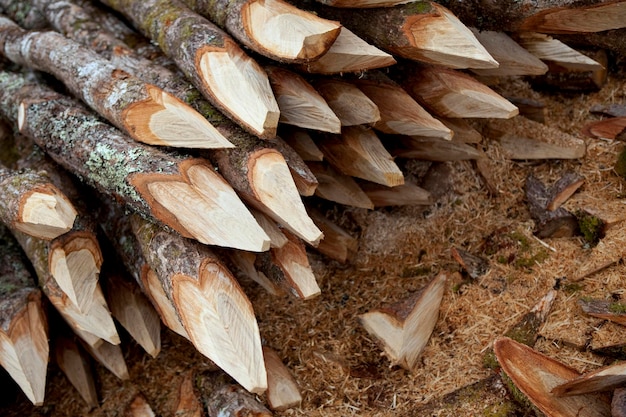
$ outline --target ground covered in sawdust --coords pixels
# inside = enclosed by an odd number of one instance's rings
[[[264,341],[276,351],[294,374],[304,398],[301,407],[275,413],[280,416],[396,416],[419,415],[418,407],[461,387],[488,377],[493,372],[485,367],[482,360],[494,339],[502,334],[553,287],[559,291],[551,313],[541,331],[536,348],[584,372],[605,364],[604,359],[587,352],[590,346],[606,346],[624,340],[626,333],[623,327],[585,316],[575,302],[582,296],[626,301],[623,283],[626,269],[623,261],[576,283],[569,279],[593,251],[580,237],[538,240],[532,236],[534,224],[525,205],[523,187],[527,175],[531,172],[550,185],[569,169],[585,176],[585,184],[568,204],[576,206],[577,197],[622,204],[626,211],[626,183],[611,170],[623,142],[586,138],[587,156],[579,161],[509,161],[502,158],[498,143],[485,138],[481,145],[489,157],[497,194],[490,194],[472,162],[447,163],[452,173],[436,204],[430,207],[403,207],[368,210],[320,204],[334,220],[359,238],[359,251],[344,265],[312,252],[310,258],[323,293],[320,297],[307,301],[273,298],[251,283],[242,283],[253,302]],[[5,416],[66,415],[119,416],[136,393],[142,392],[157,415],[167,416],[173,413],[182,377],[192,370],[211,368],[211,364],[194,350],[188,342],[164,328],[162,353],[153,360],[122,333],[131,380],[121,382],[96,364],[101,407],[90,411],[53,363],[50,367],[46,403],[43,407],[33,408],[4,374],[0,414]],[[397,301],[416,291],[442,270],[450,274],[436,327],[414,373],[392,366],[377,344],[358,323],[358,316],[382,304]],[[581,95],[539,94],[520,81],[497,87],[504,94],[540,99],[547,103],[547,124],[582,138],[581,129],[585,123],[599,118],[588,111],[593,104],[626,103],[623,74],[613,73],[601,92]],[[450,253],[452,246],[489,259],[490,271],[475,281],[466,280]],[[401,162],[406,173],[418,179],[424,164]],[[483,415],[483,411],[467,410],[466,415]]]

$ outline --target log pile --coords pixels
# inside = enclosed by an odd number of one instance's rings
[[[91,408],[99,405],[89,361],[95,360],[122,381],[130,377],[114,318],[151,357],[159,356],[161,324],[188,341],[221,370],[191,379],[210,381],[182,387],[179,413],[219,415],[272,415],[252,394],[266,394],[268,408],[279,411],[298,406],[303,399],[296,381],[262,336],[252,304],[238,279],[256,281],[269,298],[288,294],[294,303],[315,298],[323,291],[308,257],[309,249],[343,264],[358,250],[357,238],[317,210],[323,205],[371,210],[388,206],[433,206],[441,195],[448,172],[437,163],[473,161],[491,195],[499,192],[491,176],[484,141],[497,141],[506,160],[575,160],[586,156],[586,142],[543,123],[543,116],[523,117],[525,101],[499,95],[496,85],[510,77],[522,77],[533,84],[580,91],[601,88],[607,77],[607,54],[589,55],[567,45],[567,36],[626,30],[626,1],[591,1],[582,6],[552,0],[527,8],[490,6],[483,2],[248,0],[195,1],[165,0],[102,0],[103,5],[83,0],[0,0],[0,179],[3,265],[19,266],[2,273],[0,362],[34,405],[43,405],[49,352],[44,294],[63,321],[51,326],[55,361]],[[584,408],[589,415],[607,415],[610,405],[594,391],[616,389],[626,378],[622,364],[582,375],[505,337],[494,342],[495,357],[516,386],[546,415],[563,415]],[[420,291],[382,307],[370,304],[358,320],[394,364],[414,372],[437,323],[450,276],[442,270]],[[574,172],[549,188],[532,175],[526,182],[526,196],[538,239],[580,235],[582,214],[561,207],[585,182]],[[624,115],[586,128],[589,135],[623,141]],[[456,248],[453,255],[475,281],[489,269],[484,261]],[[139,394],[125,412],[134,415],[154,415],[144,397]],[[405,172],[408,162],[432,167],[420,177]],[[589,40],[608,49],[611,57],[623,53],[623,45]],[[619,224],[605,233],[618,246],[624,240]],[[18,244],[31,265],[13,262]],[[624,258],[624,248],[611,251],[610,265]],[[195,392],[208,383],[211,392]],[[574,400],[553,400],[574,394]]]

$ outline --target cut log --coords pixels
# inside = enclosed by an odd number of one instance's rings
[[[493,139],[499,139],[505,157],[509,159],[580,159],[586,154],[586,145],[582,139],[568,134],[556,128],[539,123],[523,117],[518,117],[511,120],[493,120],[489,122],[488,126],[483,133]],[[528,132],[533,132],[533,138],[528,138]]]
[[[281,129],[281,136],[290,147],[305,161],[323,161],[323,153],[318,148],[310,134],[306,131],[294,128],[295,129]]]
[[[586,299],[580,299],[578,303],[586,314],[606,320],[609,320],[622,325],[626,326],[626,303],[614,302],[605,300],[593,299],[590,300]]]
[[[26,32],[6,18],[0,18],[0,53],[15,63],[50,73],[63,82],[74,95],[80,98],[103,117],[138,141],[155,145],[214,148],[233,147],[226,139],[197,112],[174,97],[155,86],[147,84],[123,71],[116,68],[108,61],[101,58],[94,52],[54,32]],[[56,54],[52,51],[63,51]]]
[[[224,259],[229,261],[229,268],[238,279],[249,279],[257,283],[266,291],[273,296],[283,296],[287,294],[284,289],[280,284],[280,282],[275,282],[269,278],[264,273],[257,269],[257,254],[243,251],[227,251],[223,253]]]
[[[0,200],[0,217],[2,222],[22,232],[39,238],[48,240],[53,239],[71,230],[72,226],[77,215],[76,210],[70,200],[53,184],[45,173],[32,171],[16,171],[0,166],[0,189],[2,193]],[[2,143],[6,150],[7,144],[3,141]]]
[[[101,339],[100,343],[94,344],[83,343],[83,347],[87,350],[92,357],[119,379],[123,381],[129,379],[130,377],[124,356],[119,345],[115,345]]]
[[[49,357],[48,334],[48,320],[42,301],[41,291],[37,287],[34,279],[29,272],[28,263],[18,245],[5,227],[0,225],[0,365],[5,369],[31,402],[35,405],[42,405],[44,401],[47,369]]]
[[[204,16],[228,32],[241,43],[250,49],[271,59],[284,62],[304,62],[316,60],[326,52],[338,36],[341,29],[339,22],[323,19],[312,13],[306,12],[282,0],[227,0],[221,1],[197,0],[183,0],[188,6],[198,13]]]
[[[350,9],[331,8],[319,6],[315,9],[321,15],[338,19],[346,27],[367,41],[386,51],[404,58],[455,68],[495,68],[499,64],[494,60],[466,26],[449,10],[435,2],[419,1],[390,8],[379,8],[363,9],[356,12]]]
[[[339,35],[328,51],[323,56],[316,60],[299,66],[299,69],[305,72],[321,74],[331,74],[356,73],[368,70],[386,67],[394,65],[396,61],[393,56],[379,49],[365,41],[343,26]]]
[[[401,171],[393,161],[393,158],[385,148],[375,133],[370,129],[354,126],[344,128],[341,136],[327,136],[316,141],[326,161],[336,169],[344,174],[389,186],[396,186],[404,183],[404,177]]]
[[[596,69],[584,70],[572,70],[553,63],[549,62],[549,72],[543,75],[529,77],[528,81],[535,90],[560,91],[571,93],[585,93],[598,91],[605,85],[608,79],[608,69],[609,63],[607,53],[603,50],[587,52],[587,56],[593,56],[594,59],[604,67]]]
[[[341,122],[323,98],[304,78],[292,71],[277,66],[265,66],[270,82],[280,110],[279,122],[304,128],[334,133],[339,133],[341,129]]]
[[[253,215],[259,224],[270,238],[270,247],[277,248],[284,246],[288,242],[288,238],[285,235],[280,227],[271,219],[262,213],[256,210],[252,210]]]
[[[108,267],[105,261],[102,275],[104,279],[104,289],[107,302],[113,316],[124,328],[135,341],[153,358],[157,356],[161,350],[160,319],[150,301],[142,291],[137,282],[133,282],[129,277],[123,276],[127,274],[118,268]]]
[[[198,350],[234,378],[249,391],[259,393],[264,391],[267,387],[265,367],[263,363],[259,330],[250,302],[232,275],[218,258],[206,247],[161,229],[137,216],[133,216],[130,220],[133,231],[142,248],[143,255],[157,275],[166,294],[176,309],[191,341]]]
[[[294,378],[287,367],[283,363],[277,353],[272,349],[267,346],[263,346],[263,351],[265,360],[265,364],[268,374],[268,388],[266,393],[268,405],[272,410],[283,411],[290,408],[298,406],[302,401],[302,397],[298,386]]]
[[[402,206],[408,205],[427,206],[431,205],[433,201],[429,192],[422,188],[412,183],[408,182],[398,186],[392,187],[362,181],[358,184],[375,207]]]
[[[626,116],[614,117],[603,120],[592,122],[584,126],[582,132],[587,136],[602,139],[621,140],[626,142]]]
[[[626,382],[626,362],[621,362],[610,366],[603,367],[593,371],[584,374],[569,381],[559,385],[552,389],[552,394],[559,396],[566,396],[581,395],[605,391],[611,391]]]
[[[443,272],[434,279],[425,288],[402,301],[389,306],[373,310],[359,316],[359,320],[368,332],[383,344],[384,350],[393,365],[399,365],[408,370],[414,370],[418,360],[429,339],[438,319],[440,303],[443,297],[447,276]]]
[[[518,35],[517,40],[522,46],[539,59],[555,63],[564,68],[571,70],[576,70],[580,71],[604,69],[603,65],[583,54],[568,46],[559,40],[547,35],[539,33],[522,33]]]
[[[401,84],[405,90],[426,108],[440,116],[451,118],[497,118],[508,119],[518,114],[518,109],[514,105],[491,89],[470,76],[460,72],[448,69],[431,67],[409,67],[413,70],[405,69],[396,76],[403,79]]]
[[[510,377],[513,382],[541,412],[554,417],[566,417],[574,415],[591,417],[596,416],[610,416],[610,406],[604,397],[592,394],[572,397],[557,397],[550,392],[555,386],[579,376],[578,372],[553,359],[543,355],[524,345],[506,337],[501,337],[494,342],[494,350],[499,363],[506,374]]]
[[[463,119],[459,118],[453,119],[440,117],[439,120],[447,127],[453,132],[453,139],[455,142],[459,142],[471,144],[480,143],[482,140],[482,134],[477,130],[467,121]]]
[[[319,162],[318,163],[310,162],[309,167],[319,181],[319,185],[315,193],[318,197],[344,205],[369,209],[373,209],[374,205],[358,184],[352,177],[339,172],[327,164]]]
[[[324,233],[325,237],[315,249],[324,255],[336,261],[344,263],[356,253],[358,249],[358,240],[351,235],[345,230],[333,222],[316,210],[311,210],[311,215],[315,222]]]
[[[490,31],[479,31],[475,28],[471,28],[472,32],[489,53],[499,64],[498,68],[484,69],[474,69],[471,71],[480,76],[494,76],[501,77],[505,76],[538,75],[545,74],[548,70],[547,65],[534,55],[521,46],[514,40],[504,32]]]
[[[413,135],[443,138],[448,140],[452,138],[452,131],[429,114],[405,91],[397,84],[381,73],[369,74],[354,82],[378,107],[381,119],[372,126],[376,129],[384,133],[406,135]]]
[[[54,340],[55,359],[56,363],[72,385],[87,404],[89,406],[93,408],[98,406],[98,399],[90,357],[83,349],[73,338],[64,336],[57,336]]]
[[[124,412],[124,417],[155,417],[156,415],[151,408],[144,395],[140,393],[135,396],[133,400],[129,403]]]
[[[177,2],[166,0],[139,1],[131,0],[106,0],[104,3],[126,16],[135,26],[160,46],[164,53],[172,58],[189,79],[214,106],[254,135],[265,138],[275,137],[279,114],[279,110],[266,75],[260,66],[248,56],[244,52],[228,35],[208,21]]]
[[[397,141],[390,146],[390,152],[394,157],[415,159],[431,161],[454,161],[471,160],[483,158],[484,154],[472,146],[461,142],[451,141],[444,140],[440,138],[416,137],[405,137],[399,137]]]
[[[534,233],[537,237],[542,238],[551,237],[555,238],[562,237],[570,237],[576,234],[578,230],[578,221],[574,215],[562,207],[555,210],[548,210],[547,205],[550,198],[550,192],[542,182],[533,175],[529,175],[526,180],[525,187],[525,194],[530,213],[535,223],[535,229]]]
[[[317,91],[321,94],[333,112],[339,119],[342,126],[367,125],[372,125],[381,119],[381,115],[379,110],[375,103],[358,88],[350,82],[338,79],[325,78],[313,80],[313,85]]]

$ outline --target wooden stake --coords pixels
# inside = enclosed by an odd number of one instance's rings
[[[284,246],[288,242],[288,238],[287,238],[278,224],[274,221],[262,213],[257,210],[252,210],[253,215],[259,224],[270,238],[270,247],[277,248]]]
[[[359,316],[359,320],[366,330],[382,343],[386,354],[394,365],[399,365],[408,370],[415,370],[417,362],[430,337],[439,316],[439,308],[443,295],[447,276],[441,273],[428,284],[425,288],[402,301],[384,308],[376,309]]]
[[[383,51],[368,43],[343,26],[339,35],[328,51],[317,60],[301,65],[297,68],[305,72],[330,75],[331,74],[356,73],[368,70],[386,67],[393,65],[396,61],[393,56]]]
[[[367,125],[371,125],[379,121],[381,117],[379,109],[374,102],[352,83],[338,79],[322,78],[313,81],[314,87],[322,96],[334,113],[339,119],[342,126]]]
[[[275,351],[267,346],[263,346],[263,351],[265,360],[265,364],[268,372],[268,389],[266,393],[268,405],[272,410],[283,411],[290,408],[298,406],[302,402],[302,397],[299,391],[299,388],[294,378]]]
[[[49,356],[47,316],[42,303],[41,292],[37,287],[35,281],[28,271],[27,262],[15,241],[4,226],[0,226],[0,293],[2,297],[0,301],[0,364],[9,374],[21,389],[29,400],[35,405],[42,405],[44,401],[48,360]]]
[[[298,155],[305,161],[323,161],[323,154],[317,146],[309,133],[300,129],[292,129],[290,128],[281,130],[281,136],[290,147],[295,150]]]
[[[387,187],[382,185],[366,182],[360,182],[360,186],[375,207],[397,206],[410,205],[420,205],[427,206],[433,203],[430,193],[424,189],[419,187],[413,183],[407,182],[401,185],[393,187]]]
[[[395,157],[416,159],[432,161],[451,161],[470,160],[484,158],[484,154],[479,151],[473,146],[460,142],[444,140],[440,138],[410,137],[399,137],[398,142],[390,146],[390,152]]]
[[[91,360],[85,351],[72,338],[63,336],[56,336],[54,342],[55,357],[56,363],[75,389],[76,389],[87,405],[93,408],[98,406],[98,398],[93,373],[91,366]]]
[[[358,240],[352,236],[346,231],[316,210],[311,210],[311,215],[316,223],[324,233],[325,237],[315,249],[326,256],[339,262],[345,262],[358,251]]]
[[[389,186],[400,185],[404,183],[404,176],[393,160],[393,158],[384,147],[379,139],[373,131],[360,127],[344,127],[341,137],[328,136],[321,139],[317,143],[325,158],[332,166],[344,174]]]
[[[257,283],[266,291],[273,296],[283,296],[287,294],[284,289],[279,283],[268,278],[265,273],[257,269],[258,264],[257,261],[257,254],[243,251],[226,251],[223,255],[229,262],[229,267],[238,279],[249,279]]]
[[[426,108],[441,116],[451,118],[497,118],[508,119],[518,114],[518,109],[507,100],[470,76],[460,72],[448,69],[431,67],[422,67],[418,69],[414,69],[409,73],[405,70],[401,71],[404,80],[401,84],[405,90]]]
[[[105,340],[100,343],[92,345],[85,343],[82,344],[89,353],[95,359],[120,380],[128,380],[130,377],[126,363],[122,352],[120,346],[109,343]]]
[[[603,65],[568,46],[559,40],[547,35],[539,33],[522,33],[518,35],[517,40],[522,46],[539,59],[556,63],[560,66],[570,70],[582,71],[604,69]]]
[[[265,138],[275,137],[279,114],[279,110],[266,75],[260,66],[253,60],[225,33],[207,20],[178,3],[167,0],[107,0],[103,2],[125,16],[148,37],[157,42],[166,55],[170,56],[189,79],[214,106],[254,135]]]
[[[414,135],[443,138],[448,140],[452,139],[452,132],[438,120],[434,118],[427,112],[400,86],[381,73],[375,73],[354,82],[378,107],[381,117],[380,121],[374,124],[374,128],[385,133],[405,135]]]
[[[574,415],[591,417],[598,416],[610,416],[610,407],[607,401],[602,397],[590,394],[572,397],[556,397],[550,391],[556,386],[578,376],[578,372],[558,362],[539,353],[524,345],[505,337],[496,340],[494,344],[494,350],[497,358],[504,371],[518,388],[545,414],[555,417],[565,417]]]
[[[319,181],[319,185],[316,191],[316,195],[321,198],[341,204],[354,207],[358,207],[373,210],[374,206],[372,202],[352,177],[338,172],[328,164],[310,162],[309,167]]]
[[[280,117],[279,122],[304,128],[334,133],[339,133],[341,129],[341,122],[320,94],[302,77],[296,73],[280,67],[272,66],[266,66],[265,68],[280,109]]]

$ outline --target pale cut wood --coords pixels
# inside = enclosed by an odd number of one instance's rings
[[[356,126],[344,128],[341,136],[327,136],[317,141],[318,146],[324,154],[325,160],[336,169],[344,174],[389,186],[400,185],[404,183],[404,177],[397,165],[393,162],[393,158],[385,148],[376,134],[371,130]]]
[[[441,272],[437,277],[432,280],[425,288],[403,300],[387,307],[372,310],[359,316],[359,321],[369,333],[382,343],[386,355],[394,365],[399,365],[410,371],[414,370],[418,364],[418,360],[428,341],[436,324],[439,314],[439,308],[443,297],[447,275]]]
[[[554,210],[546,209],[550,199],[550,191],[541,180],[531,174],[527,177],[524,187],[525,197],[531,217],[535,223],[535,227],[534,234],[541,238],[552,237],[556,238],[561,237],[572,237],[578,232],[578,221],[574,215],[562,207]]]
[[[24,233],[43,239],[53,239],[71,230],[72,226],[77,215],[77,211],[66,195],[52,183],[49,177],[44,173],[31,170],[23,171],[14,171],[0,165],[0,187],[2,194],[0,201],[0,217],[4,223]],[[2,141],[6,148],[9,144]]]
[[[390,151],[395,157],[416,159],[432,161],[453,161],[481,159],[485,155],[472,146],[461,142],[442,140],[444,139],[438,138],[409,137],[399,137],[397,143],[393,144]]]
[[[137,28],[159,45],[165,54],[172,58],[187,77],[215,107],[252,134],[264,138],[275,137],[280,112],[266,75],[262,68],[239,47],[236,42],[220,29],[210,22],[187,8],[177,1],[163,0],[105,0],[104,3],[126,16]]]
[[[439,117],[440,121],[453,132],[453,136],[452,140],[456,142],[460,142],[464,143],[473,144],[480,143],[482,140],[482,134],[477,130],[466,120],[459,118],[453,119],[449,118]]]
[[[626,326],[626,304],[618,302],[611,302],[607,300],[589,299],[591,300],[584,299],[580,299],[578,303],[586,314],[606,320],[608,320]]]
[[[279,226],[273,220],[269,218],[264,214],[256,210],[251,211],[257,222],[263,229],[270,238],[270,246],[275,248],[284,246],[288,242],[287,238]]]
[[[299,66],[298,68],[305,72],[330,75],[331,74],[354,73],[374,69],[386,67],[396,64],[396,61],[393,56],[368,43],[343,26],[339,35],[328,51],[317,60]]]
[[[432,116],[425,110],[401,87],[382,74],[379,73],[364,77],[354,82],[358,88],[368,96],[376,105],[380,112],[381,120],[374,124],[374,128],[385,133],[405,135],[414,135],[434,137],[438,137],[449,140],[452,138],[452,131]]]
[[[297,237],[290,233],[286,232],[285,234],[288,239],[287,243],[280,247],[271,249],[270,251],[273,263],[281,269],[284,275],[284,283],[290,293],[303,300],[311,299],[320,295],[321,291],[309,262],[304,243]]]
[[[316,223],[324,233],[325,237],[315,249],[326,256],[339,262],[345,262],[358,251],[358,239],[352,236],[346,231],[316,210],[311,210],[311,215]]]
[[[520,30],[541,32],[546,33],[587,33],[599,32],[626,27],[626,3],[622,1],[610,1],[608,2],[600,2],[582,7],[554,7],[537,13],[525,19],[520,26]]]
[[[48,320],[42,301],[41,291],[37,288],[36,283],[26,267],[27,263],[17,244],[8,231],[4,226],[0,226],[0,295],[0,364],[9,374],[30,401],[35,405],[40,405],[44,403],[47,367],[49,357],[48,334]]]
[[[302,397],[298,385],[290,371],[284,364],[276,352],[268,346],[263,346],[264,359],[268,374],[268,388],[266,393],[268,405],[272,410],[283,411],[299,405],[302,401]]]
[[[379,109],[374,102],[363,93],[360,89],[350,82],[338,79],[326,78],[321,78],[313,81],[314,87],[323,97],[336,116],[339,118],[342,126],[365,125],[371,125],[379,121],[381,117]]]
[[[162,321],[166,327],[183,337],[190,340],[189,335],[183,325],[174,305],[165,292],[157,275],[147,264],[143,269],[140,278],[142,284],[145,292],[151,301],[158,313]]]
[[[233,272],[240,279],[244,277],[252,280],[261,286],[265,291],[274,296],[282,296],[286,294],[284,288],[274,281],[269,279],[265,274],[257,269],[257,254],[243,251],[227,251],[225,255],[230,261],[229,266]]]
[[[567,396],[580,395],[605,391],[610,391],[622,385],[626,382],[626,362],[621,362],[610,366],[603,367],[593,371],[584,374],[567,382],[553,388],[551,392],[557,396]]]
[[[129,403],[124,412],[124,417],[154,417],[156,416],[143,394],[140,393],[135,396],[133,400]]]
[[[551,211],[556,210],[572,196],[584,183],[585,179],[579,174],[573,171],[567,171],[562,175],[560,179],[551,186],[549,198],[546,208]]]
[[[309,133],[303,130],[295,128],[281,130],[281,136],[290,147],[305,161],[323,161],[323,154],[317,146]]]
[[[301,10],[285,1],[279,0],[226,0],[220,1],[198,0],[183,0],[189,7],[224,29],[245,46],[256,52],[274,60],[284,62],[305,62],[317,59],[326,52],[336,39],[341,29],[339,22],[323,19],[312,13]]]
[[[610,406],[604,397],[590,394],[572,397],[556,397],[550,391],[555,387],[562,383],[579,376],[578,372],[554,360],[539,353],[528,347],[509,338],[503,337],[496,340],[494,344],[494,350],[499,363],[504,371],[518,388],[524,393],[537,408],[547,415],[554,417],[570,417],[574,415],[582,417],[606,416],[610,415]]]
[[[511,120],[491,120],[483,134],[493,139],[499,139],[505,157],[509,159],[580,159],[586,154],[586,143],[581,139],[568,134],[556,128],[533,121],[524,117],[518,117]],[[530,131],[534,132],[532,139],[527,136]]]
[[[401,84],[405,90],[426,108],[440,116],[451,118],[496,118],[509,119],[518,114],[518,109],[514,105],[491,89],[470,76],[461,72],[443,68],[427,67],[408,67],[414,70],[404,70],[398,75],[403,77]]]
[[[282,138],[278,137],[272,140],[264,141],[269,143],[275,149],[282,154],[288,167],[295,185],[298,191],[301,196],[312,196],[314,193],[318,185],[318,181],[308,168],[305,162],[296,151],[285,141]]]
[[[82,344],[92,357],[101,364],[114,375],[121,380],[128,380],[130,377],[124,356],[119,345],[115,345],[103,340],[100,344],[90,345],[86,343]]]
[[[233,147],[230,143],[205,119],[193,109],[174,97],[153,85],[147,84],[125,72],[116,68],[108,61],[101,58],[94,52],[54,32],[28,32],[21,29],[11,21],[3,17],[0,20],[0,36],[3,40],[1,53],[7,58],[15,63],[50,73],[63,82],[74,95],[80,98],[103,117],[138,141],[154,145],[210,148]]]
[[[583,54],[568,46],[562,42],[548,35],[537,33],[518,33],[517,41],[527,50],[541,60],[553,62],[566,69],[577,71],[595,70],[604,69],[603,65]]]
[[[505,76],[538,75],[545,74],[548,70],[548,66],[538,58],[520,45],[504,32],[488,31],[480,31],[474,28],[470,28],[478,40],[486,49],[489,53],[499,64],[498,68],[488,69],[474,69],[471,71],[480,76],[496,76],[500,77]]]
[[[132,230],[141,247],[143,255],[156,274],[167,296],[172,302],[191,341],[196,348],[251,392],[262,393],[267,387],[267,378],[262,356],[260,337],[257,322],[250,302],[237,282],[230,272],[209,248],[185,239],[174,233],[168,232],[134,215],[130,220]]]
[[[123,276],[124,272],[105,268],[103,275],[105,279],[105,292],[107,302],[113,316],[126,330],[133,339],[153,358],[157,356],[161,350],[160,321],[158,314],[147,297],[141,290],[138,284]]]
[[[316,195],[321,198],[341,204],[349,206],[370,209],[374,208],[373,203],[363,191],[352,177],[338,172],[329,165],[321,162],[311,162],[307,165],[318,179],[319,185],[316,191]]]
[[[418,205],[427,206],[432,204],[433,200],[430,193],[424,189],[412,183],[408,182],[398,186],[392,187],[387,187],[382,185],[366,182],[360,182],[360,186],[375,207],[414,205]]]
[[[54,341],[55,359],[56,363],[64,374],[86,403],[91,407],[98,407],[98,398],[92,369],[91,368],[91,360],[87,354],[72,338],[63,336],[57,336]]]
[[[301,76],[289,70],[274,66],[265,66],[270,82],[280,110],[279,122],[304,128],[334,133],[339,133],[341,129],[341,122],[320,94]]]

